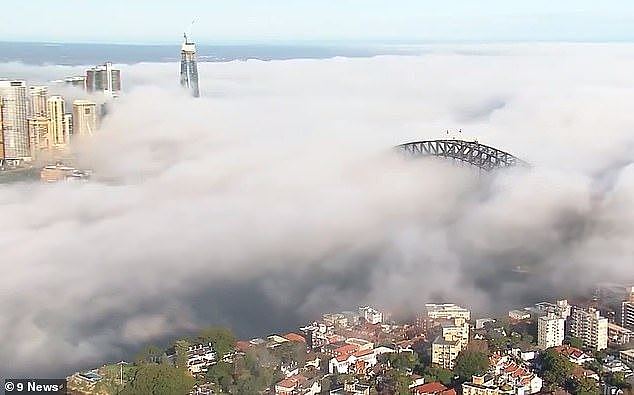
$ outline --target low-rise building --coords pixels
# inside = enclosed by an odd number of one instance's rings
[[[302,375],[296,375],[291,377],[286,378],[275,384],[275,395],[316,395],[321,393],[321,384],[317,378],[308,379]]]
[[[327,313],[322,315],[322,321],[327,324],[330,325],[337,327],[347,327],[348,325],[348,319],[344,314],[340,313]]]
[[[427,312],[427,317],[431,319],[450,319],[461,318],[468,322],[471,318],[471,312],[467,309],[460,306],[452,303],[448,303],[438,304],[429,303],[425,305]]]
[[[529,394],[537,393],[542,390],[543,380],[533,372],[529,365],[523,362],[518,362],[510,355],[504,355],[496,354],[490,358],[490,368],[489,373],[493,378],[493,383],[501,388],[512,388],[514,393]]]
[[[457,391],[453,388],[450,388],[446,386],[439,382],[431,382],[427,383],[413,387],[412,392],[413,395],[456,395]]]
[[[619,356],[620,359],[631,367],[634,367],[634,349],[630,349],[626,350],[620,351]]]
[[[324,323],[314,322],[310,324],[301,328],[300,327],[300,332],[304,334],[308,348],[312,350],[318,349],[329,343],[328,337],[333,334],[334,326]]]
[[[462,384],[462,395],[524,395],[535,394],[540,392],[543,384],[542,379],[522,367],[512,364],[503,370],[501,374],[496,376],[490,374],[479,376],[473,376],[471,381]]]
[[[456,393],[455,389],[448,387],[439,382],[431,382],[415,386],[411,388],[412,394],[417,395],[455,395]]]
[[[474,376],[471,381],[466,382],[462,384],[462,395],[496,395],[507,394],[510,392],[503,391],[499,386],[495,384],[493,376]]]
[[[482,329],[488,324],[492,324],[496,322],[496,320],[491,318],[481,318],[475,320],[475,329]]]
[[[608,343],[619,346],[628,344],[634,340],[634,332],[628,329],[613,323],[608,323]]]
[[[588,354],[577,348],[567,345],[563,345],[558,347],[555,347],[555,351],[562,355],[566,357],[572,362],[578,365],[583,365],[588,362],[594,361],[594,357]]]
[[[383,314],[379,311],[369,306],[365,306],[363,307],[359,307],[359,314],[364,320],[370,324],[380,324],[383,320]]]
[[[189,346],[187,352],[187,366],[189,371],[195,374],[195,373],[206,372],[210,366],[216,363],[216,353],[213,348],[212,343],[208,342],[209,343],[202,343]]]
[[[626,378],[632,377],[633,373],[632,369],[625,362],[620,359],[613,356],[607,356],[603,362],[602,367],[603,371],[609,373],[623,373]]]
[[[336,387],[330,390],[329,393],[331,395],[370,395],[370,385],[360,383],[356,381],[351,381]]]
[[[371,348],[363,347],[357,344],[346,344],[331,352],[332,357],[329,361],[329,373],[334,374],[346,374],[351,373],[364,374],[378,363],[379,356],[386,353],[393,353],[397,350],[383,346],[375,348]]]
[[[518,321],[527,320],[531,318],[531,313],[525,310],[509,310],[508,315],[511,320]]]

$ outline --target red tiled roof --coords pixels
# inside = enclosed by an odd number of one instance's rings
[[[413,388],[413,392],[418,395],[431,394],[437,394],[442,393],[448,389],[446,386],[439,382],[430,382],[432,383],[427,383]]]
[[[278,386],[286,388],[293,388],[298,384],[297,381],[291,378],[287,378],[277,383],[276,386]]]
[[[305,377],[301,375],[295,375],[280,381],[275,385],[280,387],[289,388],[294,388],[299,385],[309,380]]]
[[[237,341],[236,343],[236,347],[239,351],[244,352],[246,352],[251,346],[251,344],[247,341]]]
[[[347,360],[350,356],[352,354],[344,354],[336,357],[336,359],[338,362],[342,362]]]
[[[288,340],[292,342],[299,342],[306,343],[306,339],[302,336],[298,334],[294,333],[289,333],[283,336],[283,337]]]
[[[577,348],[567,345],[563,345],[561,346],[555,347],[555,351],[559,353],[568,357],[570,357],[579,358],[584,355],[583,351]]]
[[[576,358],[580,358],[584,354],[581,350],[577,349],[573,349],[572,351],[571,349],[570,355]]]
[[[350,344],[346,344],[334,350],[335,355],[344,355],[351,354],[355,352],[359,349],[359,345]]]
[[[362,350],[354,353],[355,356],[357,357],[361,357],[366,355],[373,354],[374,352],[374,350]]]

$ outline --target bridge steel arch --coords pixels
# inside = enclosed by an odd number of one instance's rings
[[[435,140],[412,142],[399,145],[394,147],[409,157],[418,157],[433,156],[449,158],[470,164],[479,168],[485,171],[491,171],[496,169],[517,166],[528,166],[528,163],[508,153],[487,145],[481,144],[476,141],[470,141],[451,139]]]

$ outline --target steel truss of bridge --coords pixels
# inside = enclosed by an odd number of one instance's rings
[[[432,140],[406,143],[394,147],[407,156],[412,157],[419,157],[432,156],[449,158],[470,164],[486,171],[515,166],[528,166],[528,164],[520,159],[508,153],[492,147],[473,141],[468,141],[452,139],[445,140]]]

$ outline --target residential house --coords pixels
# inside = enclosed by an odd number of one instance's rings
[[[583,365],[588,362],[594,361],[594,358],[590,355],[577,348],[567,345],[562,345],[554,348],[555,351],[562,355],[567,357],[572,362],[578,365]]]
[[[302,375],[294,375],[296,376],[289,377],[282,380],[275,385],[275,395],[316,395],[321,393],[321,384],[317,378],[308,379]]]
[[[446,387],[446,386],[439,382],[431,382],[416,386],[412,388],[412,394],[415,395],[456,395],[455,389]]]

